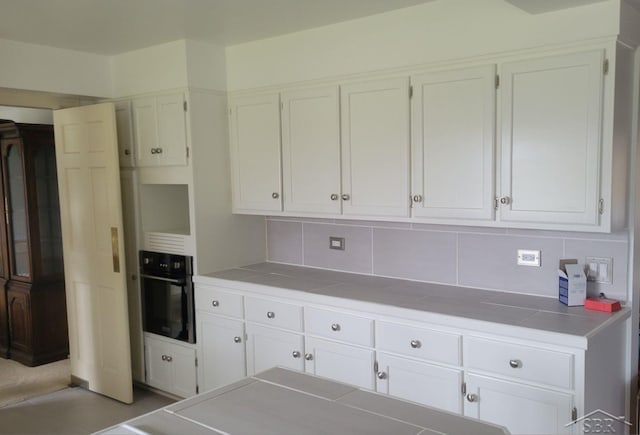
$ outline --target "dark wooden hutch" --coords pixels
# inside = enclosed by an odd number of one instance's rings
[[[27,365],[34,366],[66,358],[69,352],[60,218],[53,127],[49,125],[15,123],[7,120],[0,120],[1,189],[4,201],[0,201],[0,211],[3,217],[0,222],[0,356],[13,359]]]

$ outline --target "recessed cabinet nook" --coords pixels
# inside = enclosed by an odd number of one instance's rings
[[[299,85],[230,93],[229,104],[233,209],[234,213],[422,222],[447,224],[609,232],[624,227],[628,149],[620,133],[628,130],[627,107],[631,83],[627,72],[632,66],[632,57],[624,47],[609,43],[533,52],[429,66],[387,74],[380,73]]]

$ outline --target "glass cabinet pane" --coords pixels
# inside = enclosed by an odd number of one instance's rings
[[[24,190],[25,186],[21,152],[19,146],[12,144],[7,148],[6,161],[9,203],[9,220],[11,231],[11,240],[13,247],[12,251],[13,255],[13,274],[19,276],[26,277],[30,277],[29,250],[28,243],[27,220],[25,194]]]
[[[60,219],[55,151],[54,146],[46,146],[38,148],[34,156],[35,182],[40,240],[36,241],[40,244],[40,269],[34,266],[37,270],[41,270],[43,275],[47,276],[62,273],[63,267],[62,241]]]

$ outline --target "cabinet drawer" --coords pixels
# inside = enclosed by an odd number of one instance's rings
[[[239,294],[228,292],[215,287],[195,285],[195,306],[196,310],[201,310],[215,314],[219,314],[233,317],[242,318],[244,313],[243,306],[243,296]]]
[[[461,335],[414,327],[386,322],[377,322],[376,329],[376,346],[378,349],[413,357],[438,362],[455,365],[461,365],[461,360],[460,352],[461,348]]]
[[[573,354],[563,353],[545,349],[473,337],[464,338],[464,364],[465,368],[485,371],[507,376],[569,389],[573,388]]]
[[[246,297],[246,320],[261,323],[266,325],[298,331],[302,331],[302,308],[301,306],[259,298]]]
[[[366,346],[373,346],[373,320],[348,314],[325,310],[312,308],[305,308],[305,320],[306,332],[310,334],[355,344]]]

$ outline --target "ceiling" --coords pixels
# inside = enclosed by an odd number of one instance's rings
[[[105,55],[112,55],[180,39],[193,39],[226,46],[326,25],[425,3],[434,0],[0,0],[0,38]]]

